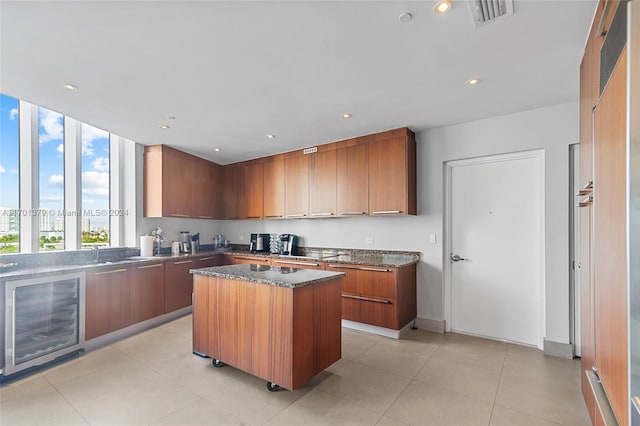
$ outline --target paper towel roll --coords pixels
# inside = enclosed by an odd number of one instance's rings
[[[144,235],[140,237],[140,246],[141,254],[139,254],[143,257],[152,257],[153,255],[153,246],[154,238],[155,237],[151,236]]]

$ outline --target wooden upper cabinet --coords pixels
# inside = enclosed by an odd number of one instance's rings
[[[226,219],[236,219],[240,218],[240,211],[243,207],[239,206],[243,202],[242,193],[244,189],[244,171],[242,167],[234,164],[232,165],[223,166],[223,180],[224,184],[223,197],[224,201],[223,212],[223,217]]]
[[[144,155],[144,217],[173,217],[214,219],[218,216],[217,209],[220,180],[219,165],[164,145],[145,146]]]
[[[264,165],[260,162],[252,162],[243,166],[243,179],[244,189],[240,195],[241,199],[239,211],[239,217],[242,219],[261,219],[263,216],[263,203],[264,191],[263,187],[264,171]]]
[[[310,217],[336,217],[336,175],[337,161],[335,145],[331,144],[324,150],[308,155],[309,167],[309,213]]]
[[[369,214],[373,216],[392,215],[415,215],[417,211],[416,204],[416,147],[414,133],[405,128],[370,136],[368,146],[369,184]]]
[[[336,149],[337,177],[337,216],[360,216],[369,214],[369,185],[368,162],[368,148],[366,144],[362,143],[358,144],[354,139],[353,144],[349,141],[345,142],[346,146]]]
[[[263,185],[263,215],[265,219],[279,219],[284,217],[284,201],[285,197],[284,186],[285,179],[284,170],[284,159],[278,156],[267,157],[263,166],[264,168],[263,174],[264,178]]]
[[[285,218],[305,218],[309,216],[309,189],[308,185],[309,177],[309,164],[308,155],[295,155],[284,160],[285,172]]]

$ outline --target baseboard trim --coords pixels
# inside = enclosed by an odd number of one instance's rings
[[[415,324],[418,329],[434,332],[440,334],[444,334],[446,329],[446,325],[445,320],[437,320],[422,318],[418,317]]]
[[[364,332],[375,334],[395,339],[400,339],[402,336],[404,334],[411,329],[413,325],[413,320],[407,324],[402,328],[400,330],[396,330],[377,326],[353,321],[342,319],[342,327]]]
[[[543,344],[543,351],[545,355],[562,358],[569,359],[573,359],[574,355],[574,348],[572,344],[568,343],[564,343],[556,342],[544,339]]]
[[[192,313],[192,305],[184,308],[156,317],[150,319],[104,335],[86,341],[84,347],[85,351],[87,352],[98,349],[129,337],[168,322],[189,314]]]

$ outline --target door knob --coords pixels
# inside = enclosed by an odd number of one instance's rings
[[[452,254],[450,258],[451,262],[457,262],[466,260],[467,259],[463,258],[457,254]]]

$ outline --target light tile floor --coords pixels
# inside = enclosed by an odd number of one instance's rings
[[[258,425],[434,425],[486,425],[499,426],[590,425],[579,383],[579,361],[545,357],[539,350],[456,334],[441,335],[417,330],[398,341],[343,328],[343,358],[297,391],[268,392],[264,381],[230,367],[214,368],[209,360],[191,354],[191,316],[187,316],[1,387],[0,392],[0,425]]]

